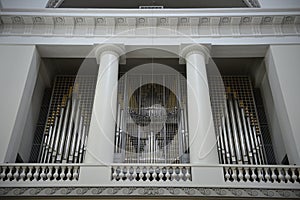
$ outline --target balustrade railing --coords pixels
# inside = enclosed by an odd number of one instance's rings
[[[224,178],[226,182],[251,182],[274,183],[292,183],[299,184],[300,182],[300,167],[298,166],[283,166],[277,165],[279,166],[273,165],[228,165],[223,167],[224,169]]]
[[[47,181],[78,181],[80,167],[77,165],[73,165],[51,164],[23,164],[25,165],[17,164],[2,164],[0,167],[0,181],[17,181],[21,182],[22,181],[40,181],[38,182]]]
[[[150,181],[154,182],[158,181],[162,182],[169,181],[191,181],[192,179],[191,172],[191,168],[190,166],[180,165],[176,164],[178,165],[118,165],[112,166],[111,171],[112,169],[112,175],[111,179],[114,181],[139,181],[141,182],[146,181]]]
[[[206,166],[187,164],[147,164],[114,164],[110,166],[106,166],[111,168],[111,180],[119,182],[188,182],[192,182],[192,168],[201,170],[201,167],[206,167],[223,168],[224,174],[224,181],[227,183],[233,183],[252,182],[266,184],[264,183],[275,184],[300,184],[300,166],[282,165],[216,165]],[[0,164],[0,181],[19,182],[53,182],[78,181],[79,179],[80,168],[87,167],[104,167],[97,165],[73,164],[42,164],[34,163],[20,164]]]

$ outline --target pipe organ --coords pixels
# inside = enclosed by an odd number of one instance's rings
[[[186,80],[178,75],[126,75],[119,81],[118,104],[118,110],[116,123],[115,144],[115,155],[114,162],[139,163],[185,163],[189,162],[189,154],[186,111]]]
[[[217,142],[219,158],[219,162],[222,164],[267,164],[267,160],[262,136],[258,119],[251,83],[249,77],[237,77],[225,76],[221,79],[216,77],[209,77],[209,82],[213,114],[215,124],[215,128],[217,136]]]
[[[56,76],[49,109],[47,120],[43,135],[38,161],[42,163],[81,163],[84,157],[92,108],[96,81],[96,77],[92,76]]]

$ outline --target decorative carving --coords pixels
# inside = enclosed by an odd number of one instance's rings
[[[107,193],[110,194],[114,194],[119,193],[117,192],[121,189],[119,188],[109,188],[108,190],[107,188]]]
[[[84,194],[88,192],[89,190],[89,188],[78,188],[77,190],[76,188],[76,193],[79,194]]]
[[[10,190],[10,188],[0,188],[0,196],[6,195]]]
[[[226,190],[224,189],[216,188],[218,189],[214,189],[214,190],[216,193],[217,194],[221,196],[223,196],[227,194]]]
[[[201,194],[206,196],[210,196],[211,192],[210,189],[204,188],[200,188],[198,189]]]
[[[167,188],[168,192],[173,195],[177,195],[180,194],[180,190],[176,188]]]
[[[159,188],[140,188],[138,191],[139,194],[153,196],[162,195],[164,193],[163,189]]]
[[[227,37],[231,36],[233,37],[240,36],[255,37],[259,36],[263,37],[264,35],[261,30],[263,25],[275,26],[269,29],[268,36],[273,35],[277,37],[280,36],[285,37],[283,36],[300,35],[292,26],[298,26],[297,23],[299,16],[293,15],[286,16],[276,15],[252,16],[208,16],[176,17],[169,18],[165,17],[153,17],[149,18],[133,17],[118,17],[80,16],[49,16],[35,15],[31,15],[22,15],[16,16],[4,15],[0,16],[1,26],[5,26],[0,31],[0,35],[17,35],[24,36],[24,32],[26,32],[26,36],[49,36],[53,37],[65,35],[69,37],[104,36],[110,36],[119,34],[117,26],[122,26],[122,30],[131,32],[130,37],[135,37],[135,34],[147,36],[158,36],[163,33],[154,30],[162,26],[166,28],[170,29],[170,37],[182,35],[180,31],[184,30],[184,34],[187,36],[191,35],[195,36],[222,37],[225,32]],[[89,30],[93,30],[97,28],[97,26],[105,26],[100,32],[96,31],[72,31],[76,25],[80,25],[82,24],[87,25],[81,28],[88,28]],[[28,26],[20,27],[19,24],[26,24],[31,25],[32,23],[36,25],[34,29],[28,29]],[[144,30],[134,31],[135,28],[140,28],[141,26],[147,28]],[[251,28],[240,30],[242,25],[247,25]],[[177,29],[177,25],[185,27],[182,29]],[[290,24],[291,26],[280,26],[282,24]],[[227,25],[222,27],[223,31],[219,31],[220,26]],[[278,27],[281,27],[282,30],[278,31]],[[59,26],[53,26],[53,23]],[[151,31],[147,29],[151,27]],[[24,29],[23,33],[20,29]],[[68,25],[67,27],[62,25]],[[38,29],[38,32],[34,31]]]
[[[24,194],[26,190],[26,188],[17,188],[13,189],[13,194],[17,196],[20,195]]]
[[[60,193],[66,195],[72,192],[73,188],[62,188],[60,191]]]
[[[49,195],[53,194],[60,188],[47,188],[45,191],[46,194]]]
[[[29,193],[32,195],[36,195],[40,193],[43,189],[44,188],[31,188],[33,189],[29,189]]]
[[[193,196],[196,192],[194,188],[184,188],[182,189],[184,192],[185,193],[192,196],[192,194]]]
[[[133,193],[136,188],[132,188],[128,187],[129,188],[123,188],[123,194],[124,194],[128,195]]]
[[[39,188],[31,187],[22,187],[18,188],[8,187],[6,188],[0,188],[0,198],[3,196],[45,196],[45,195],[49,196],[53,195],[54,196],[60,195],[61,196],[89,196],[93,195],[100,196],[109,196],[113,195],[126,196],[139,196],[143,195],[150,196],[187,196],[185,195],[198,197],[200,196],[223,197],[250,197],[248,196],[257,197],[268,197],[288,199],[289,198],[300,198],[300,189],[292,190],[284,189],[270,190],[272,189],[240,188],[209,188],[205,187],[201,188],[193,187],[169,187],[164,189],[157,187],[65,187],[60,189],[59,187],[44,187],[46,188],[38,187]]]
[[[93,188],[91,191],[92,194],[100,194],[106,189],[102,188]]]

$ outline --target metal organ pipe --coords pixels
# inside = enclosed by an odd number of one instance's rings
[[[228,101],[225,101],[225,106],[224,110],[226,125],[226,129],[224,125],[223,130],[228,130],[226,131],[228,134],[228,141],[230,146],[231,160],[232,163],[235,164],[237,163],[235,151],[234,146],[233,136],[232,134],[230,121],[228,111]]]
[[[238,125],[239,135],[241,145],[239,146],[241,146],[243,161],[246,164],[248,164],[248,157],[247,153],[245,140],[244,135],[244,133],[241,121],[239,107],[236,99],[234,99],[235,108],[236,120]]]
[[[246,144],[248,152],[249,159],[249,163],[253,164],[254,163],[252,151],[251,144],[249,136],[248,127],[247,128],[247,123],[245,115],[244,109],[245,108],[241,107],[241,116],[243,124],[245,136]]]
[[[229,92],[227,101],[225,102],[225,106],[223,114],[221,117],[221,123],[219,127],[219,135],[217,143],[220,158],[220,162],[224,164],[229,164],[231,163],[236,164],[235,158],[237,158],[238,164],[265,164],[266,162],[264,152],[264,148],[261,139],[261,135],[257,134],[255,125],[251,125],[249,116],[246,116],[247,110],[242,104],[240,104],[233,94]],[[231,140],[233,136],[234,140]]]
[[[51,121],[48,132],[45,132],[44,138],[39,157],[39,162],[46,163],[51,163],[55,162],[60,163],[79,163],[83,161],[84,153],[86,149],[87,135],[87,131],[88,131],[86,123],[87,113],[84,112],[82,108],[82,102],[81,97],[78,93],[78,85],[75,85],[75,92],[73,91],[73,87],[69,87],[68,95],[63,95],[60,105],[57,105],[56,111],[53,111],[50,119]],[[73,93],[73,100],[71,97]]]

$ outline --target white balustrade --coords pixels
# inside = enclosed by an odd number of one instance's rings
[[[300,182],[300,167],[298,166],[278,166],[274,165],[270,166],[264,165],[256,165],[258,166],[252,165],[222,165],[224,169],[224,180],[227,182],[251,182],[274,183],[292,183],[299,184]]]
[[[58,165],[30,164],[26,165],[14,164],[3,164],[1,165],[0,166],[0,181],[56,181],[77,181],[79,176],[79,171],[80,167],[75,165],[64,165],[56,164]]]
[[[132,165],[134,166],[126,165],[115,165],[111,167],[112,172],[112,176],[111,176],[113,181],[142,181],[153,182],[158,181],[162,182],[167,181],[191,181],[191,167],[189,166],[180,165],[176,166],[176,165],[172,166],[166,165],[142,166]]]

